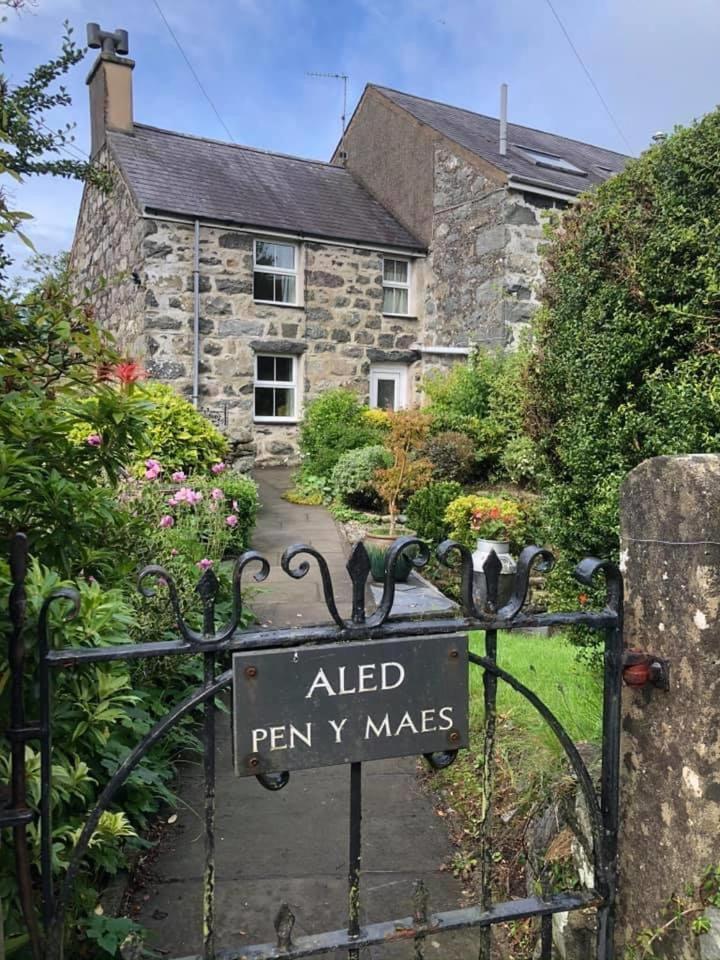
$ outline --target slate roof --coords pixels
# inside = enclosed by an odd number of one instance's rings
[[[303,235],[383,246],[422,250],[422,244],[355,180],[348,170],[319,161],[307,160],[223,142],[194,137],[135,123],[133,134],[108,130],[109,145],[141,209],[269,229],[275,229]]]
[[[558,135],[508,122],[508,148],[505,156],[499,153],[499,120],[461,108],[415,96],[377,85],[369,85],[419,120],[502,170],[512,177],[541,181],[563,192],[578,193],[606,180],[614,173],[620,172],[629,158],[623,154]],[[521,147],[560,157],[584,171],[585,176],[558,170],[536,163],[522,152]]]

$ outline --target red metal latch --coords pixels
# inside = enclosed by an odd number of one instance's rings
[[[625,651],[623,658],[623,680],[626,685],[635,688],[651,686],[665,691],[669,691],[669,680],[670,660],[637,650]]]

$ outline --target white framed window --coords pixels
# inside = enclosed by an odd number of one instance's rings
[[[254,301],[295,305],[299,304],[298,293],[298,272],[299,252],[297,244],[261,239],[254,239],[254,262],[253,297]]]
[[[371,365],[370,372],[370,407],[393,411],[407,407],[407,367],[403,365],[397,365],[380,363]]]
[[[296,422],[298,415],[297,387],[298,379],[298,357],[289,355],[259,354],[255,358],[254,407],[254,421],[259,422]]]
[[[410,283],[411,265],[409,260],[383,257],[383,314],[390,315],[408,316],[410,312]]]

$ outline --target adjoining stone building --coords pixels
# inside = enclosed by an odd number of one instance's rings
[[[93,292],[98,319],[114,333],[123,352],[142,360],[153,377],[175,385],[229,434],[239,462],[279,463],[297,458],[297,422],[308,399],[333,386],[353,386],[371,405],[397,408],[417,401],[419,381],[428,369],[464,357],[474,345],[511,348],[536,304],[542,207],[571,203],[576,195],[622,168],[625,156],[508,123],[503,153],[498,120],[378,87],[368,85],[331,163],[303,159],[149,127],[134,121],[131,78],[134,62],[118,54],[117,35],[103,34],[103,48],[89,74],[93,158],[109,170],[115,187],[109,194],[85,187],[71,258],[79,280]]]

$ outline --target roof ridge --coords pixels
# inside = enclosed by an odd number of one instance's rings
[[[384,90],[417,100],[460,111],[481,118],[499,123],[499,118],[440,100],[425,97],[382,85],[369,83],[368,86],[380,90]],[[508,128],[514,127],[542,134],[564,140],[569,142],[586,146],[625,158],[633,156],[613,149],[588,142],[550,131],[518,123],[508,120]]]
[[[269,156],[273,156],[295,161],[301,163],[315,164],[347,173],[346,168],[318,159],[302,157],[243,144],[171,130],[144,123],[134,122],[133,126],[139,128],[185,139],[220,145],[248,152]],[[113,130],[112,133],[122,133],[122,131]]]

